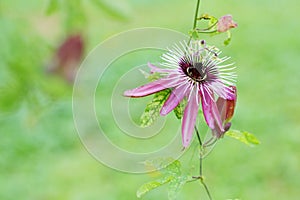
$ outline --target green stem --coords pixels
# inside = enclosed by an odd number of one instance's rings
[[[199,132],[196,126],[194,128],[197,136],[200,147],[200,151],[199,162],[200,160],[199,167],[199,176],[197,177],[193,177],[196,179],[200,179],[201,182],[204,187],[207,194],[210,200],[212,200],[212,198],[209,190],[207,186],[204,181],[203,176],[203,162],[202,151],[203,151],[202,147],[202,143]]]
[[[203,185],[210,200],[212,200],[212,197],[207,186],[204,182],[202,178],[201,181],[201,182]]]
[[[197,2],[195,14],[193,25],[193,30],[195,30],[197,26],[198,15],[200,4],[200,0],[197,0]],[[189,46],[192,38],[192,37],[191,35],[188,42],[188,44]]]
[[[194,127],[197,137],[200,147],[200,157],[199,172],[201,178],[202,176],[202,152],[201,154],[202,148],[202,143],[199,132],[196,126]]]
[[[215,23],[208,27],[204,29],[194,29],[198,31],[198,32],[202,32],[203,30],[203,32],[208,31],[214,27],[216,24],[217,26],[218,21],[218,19]]]
[[[199,33],[216,33],[217,31],[218,30],[207,31],[195,30]]]
[[[203,175],[203,171],[202,168],[203,170],[203,165],[202,160],[203,162],[202,155],[200,155],[200,159],[198,160],[200,160],[199,173],[201,178]]]
[[[202,146],[202,142],[200,136],[200,135],[196,126],[194,126],[195,131],[198,139],[198,141],[200,145],[201,148]]]
[[[195,14],[193,26],[193,29],[195,29],[197,25],[197,21],[198,15],[200,4],[200,0],[197,0],[197,4]]]

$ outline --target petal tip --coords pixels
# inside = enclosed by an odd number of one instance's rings
[[[160,115],[162,116],[166,116],[168,113],[166,109],[162,108],[160,111]]]
[[[124,91],[123,94],[123,96],[127,97],[131,96],[129,94],[129,91]]]
[[[123,96],[128,97],[132,97],[133,95],[133,94],[132,90],[127,90],[123,92]]]
[[[190,139],[186,138],[187,139],[183,140],[183,148],[185,149],[189,146],[190,142]]]

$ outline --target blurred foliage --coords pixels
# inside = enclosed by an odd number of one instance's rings
[[[87,5],[89,2],[90,6],[93,6],[99,8],[99,12],[103,12],[104,13],[108,16],[116,20],[119,20],[126,21],[128,17],[123,11],[119,9],[108,1],[100,0],[92,0],[88,1],[78,0],[67,1],[57,0],[49,0],[48,5],[46,9],[46,14],[50,15],[59,12],[57,13],[62,13],[64,14],[65,24],[66,29],[71,31],[78,30],[82,30],[82,28],[86,26],[88,22],[87,16],[88,10],[87,12],[88,5]]]
[[[34,110],[38,110],[47,105],[51,100],[59,98],[66,94],[66,90],[70,93],[70,89],[60,81],[47,76],[45,72],[45,63],[48,58],[51,48],[47,43],[32,31],[30,24],[20,19],[16,19],[12,25],[9,18],[2,18],[0,24],[2,32],[0,36],[1,43],[3,46],[0,51],[2,70],[3,75],[6,74],[2,79],[3,80],[0,85],[0,110],[7,112],[11,112],[19,109],[23,102],[27,102],[25,103]]]
[[[71,87],[58,78],[49,75],[46,71],[49,64],[52,65],[51,62],[55,62],[52,57],[56,54],[55,52],[58,45],[52,44],[34,31],[35,29],[34,24],[30,23],[29,18],[25,18],[18,16],[8,14],[9,10],[3,9],[2,16],[0,20],[0,26],[1,30],[0,41],[2,45],[0,52],[1,59],[0,64],[3,68],[2,72],[3,80],[0,86],[0,110],[4,112],[12,112],[20,108],[23,102],[34,110],[39,110],[47,106],[54,101],[71,95]],[[51,15],[57,13],[62,17],[62,29],[68,33],[84,32],[87,25],[87,13],[84,8],[88,8],[86,1],[78,0],[71,1],[49,0],[45,14]],[[119,20],[123,20],[127,17],[121,11],[117,10],[108,3],[100,0],[94,0],[90,2],[106,13],[110,16]],[[16,2],[5,2],[5,7],[13,7]]]

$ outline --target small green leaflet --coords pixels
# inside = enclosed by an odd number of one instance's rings
[[[189,179],[189,176],[185,175],[181,173],[181,165],[180,161],[176,160],[164,168],[159,171],[161,172],[163,177],[159,179],[149,182],[141,186],[137,191],[137,197],[140,198],[150,191],[158,187],[168,183],[168,196],[169,200],[175,200],[180,190]]]
[[[195,40],[199,39],[200,37],[197,31],[198,30],[190,30],[188,33],[188,34],[190,37],[191,38]]]
[[[148,103],[143,114],[142,115],[140,119],[141,127],[147,127],[153,124],[154,122],[158,117],[162,106],[167,99],[171,92],[170,88],[165,90],[163,90],[155,94],[151,102]]]
[[[260,144],[260,141],[252,134],[245,131],[233,130],[230,130],[224,134],[226,135],[237,140],[238,140],[243,143],[249,146],[257,145]]]

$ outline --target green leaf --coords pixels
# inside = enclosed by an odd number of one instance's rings
[[[147,127],[153,124],[154,122],[158,117],[162,106],[167,99],[170,94],[171,90],[169,89],[165,89],[167,90],[163,90],[155,94],[152,101],[148,103],[143,114],[142,115],[140,119],[141,125],[141,127]]]
[[[147,161],[144,163],[149,166],[153,166],[158,169],[158,171],[162,173],[162,178],[149,182],[143,185],[138,189],[136,194],[139,199],[141,197],[150,191],[154,189],[167,183],[169,183],[168,193],[169,199],[175,199],[178,193],[183,186],[188,180],[188,176],[185,175],[181,175],[181,165],[180,161],[172,159],[173,158],[161,158],[153,160]]]
[[[165,169],[163,169],[162,173],[175,176],[181,175],[181,165],[180,161],[176,160],[173,161],[173,162],[168,165]]]
[[[175,116],[179,119],[181,119],[183,115],[185,106],[186,106],[186,101],[185,99],[179,103],[175,108],[174,110]]]
[[[176,160],[175,160],[165,168],[162,172],[162,173],[172,177],[174,177],[174,178],[170,180],[168,190],[168,197],[170,200],[174,200],[175,199],[182,188],[189,179],[187,175],[182,175],[181,166],[181,165],[180,161]]]
[[[150,191],[169,182],[175,177],[169,176],[165,177],[164,177],[160,179],[159,179],[143,184],[137,191],[136,195],[139,199],[140,198]]]
[[[261,143],[260,142],[254,135],[250,133],[245,131],[234,130],[230,130],[225,133],[225,135],[226,135],[235,139],[249,146],[257,145]]]
[[[260,144],[260,141],[252,134],[247,132],[243,132],[244,135],[248,143],[256,145]]]
[[[170,181],[168,191],[168,196],[169,200],[175,200],[177,198],[178,194],[183,187],[187,182],[189,180],[187,175],[186,177],[185,175],[183,176],[176,177]]]
[[[59,6],[57,5],[59,4],[58,0],[49,0],[48,3],[46,10],[46,14],[49,15],[50,15],[56,12],[57,11]]]

